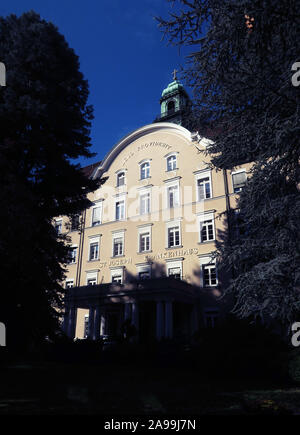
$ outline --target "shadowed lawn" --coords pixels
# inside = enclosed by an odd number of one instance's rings
[[[104,364],[29,363],[25,362],[1,368],[2,377],[0,397],[0,414],[142,414],[146,415],[157,414],[196,414],[200,415],[233,414],[279,413],[300,414],[300,388],[289,385],[281,385],[264,381],[213,379],[193,368],[183,367],[162,367],[137,364],[108,363]]]

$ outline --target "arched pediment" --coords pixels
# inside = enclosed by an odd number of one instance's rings
[[[104,172],[108,171],[108,170],[112,163],[119,154],[123,150],[129,145],[138,139],[151,133],[163,132],[167,132],[174,133],[181,137],[190,142],[192,141],[191,132],[185,128],[179,125],[172,123],[154,123],[142,127],[130,133],[120,140],[107,154],[95,172],[93,178],[97,178],[101,176]]]

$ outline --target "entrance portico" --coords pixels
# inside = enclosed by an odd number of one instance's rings
[[[185,282],[168,278],[162,278],[138,281],[124,285],[118,284],[106,284],[71,288],[66,295],[66,307],[64,323],[65,333],[71,338],[88,338],[94,340],[106,335],[118,337],[121,333],[122,325],[128,319],[137,332],[136,339],[141,341],[171,339],[183,334],[185,330],[190,333],[195,331],[198,326],[195,320],[196,302],[195,288]],[[85,337],[82,319],[77,313],[80,309],[88,313],[88,332]]]

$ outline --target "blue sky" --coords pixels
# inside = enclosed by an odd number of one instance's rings
[[[184,64],[184,52],[179,53],[178,47],[167,45],[167,41],[162,41],[162,35],[153,16],[167,17],[172,5],[165,0],[87,0],[83,1],[73,0],[12,0],[8,2],[1,2],[0,15],[5,16],[11,13],[20,14],[32,9],[39,13],[41,17],[55,24],[79,57],[82,71],[90,86],[90,102],[94,107],[94,116],[92,131],[92,151],[98,153],[93,159],[79,161],[84,166],[103,158],[112,146],[128,133],[141,126],[152,122],[160,110],[159,99],[162,91],[172,79],[171,72]]]

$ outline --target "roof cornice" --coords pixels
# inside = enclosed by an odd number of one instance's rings
[[[162,122],[156,122],[158,123],[149,124],[138,129],[130,133],[121,139],[106,155],[94,173],[93,178],[101,177],[102,174],[107,171],[114,160],[124,148],[126,148],[129,144],[142,137],[146,135],[151,133],[163,131],[165,132],[176,133],[181,136],[188,141],[191,142],[192,140],[191,132],[185,128],[179,125],[174,123]]]

